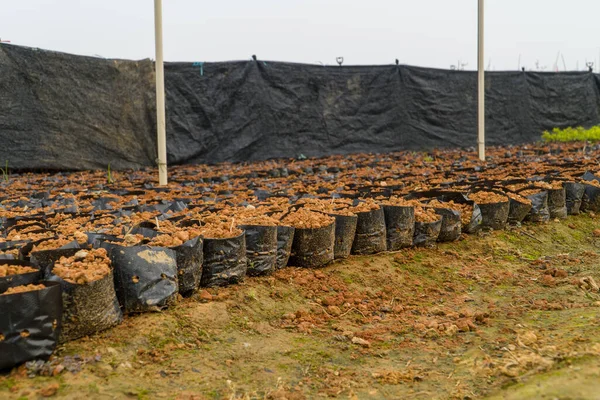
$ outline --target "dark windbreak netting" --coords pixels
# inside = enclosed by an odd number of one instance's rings
[[[326,66],[248,60],[232,62],[202,63],[165,63],[168,158],[170,164],[260,160],[279,157],[318,156],[348,153],[430,149],[434,147],[473,146],[476,142],[476,72],[443,70],[405,66]],[[0,159],[9,161],[10,167],[24,169],[85,169],[106,168],[109,162],[113,169],[136,168],[155,165],[156,152],[154,75],[152,62],[148,60],[134,61],[94,58],[3,44],[0,48]],[[598,75],[586,72],[546,73],[520,72],[486,72],[486,141],[488,145],[507,145],[537,141],[543,130],[576,125],[589,126],[599,123],[600,97]]]
[[[106,168],[109,162],[114,169],[142,167],[153,164],[156,157],[155,112],[154,78],[153,65],[149,60],[137,61],[111,60],[73,55],[9,45],[0,45],[0,139],[3,144],[0,151],[0,159],[9,161],[9,167],[27,169],[85,169]]]

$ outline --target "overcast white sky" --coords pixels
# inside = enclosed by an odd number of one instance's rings
[[[403,64],[447,68],[460,62],[467,63],[466,69],[476,69],[477,0],[163,0],[164,38],[165,59],[171,61],[214,61],[248,59],[255,53],[259,59],[315,63],[335,64],[335,56],[343,56],[346,64],[392,64],[397,57]],[[16,44],[86,55],[131,59],[154,58],[153,0],[0,0],[0,38]],[[486,64],[496,70],[517,68],[521,54],[521,66],[536,70],[536,61],[547,70],[553,70],[560,51],[568,69],[583,69],[586,61],[594,61],[596,69],[600,55],[600,36],[597,32],[600,0],[486,0]],[[559,57],[558,67],[563,70],[563,59]]]

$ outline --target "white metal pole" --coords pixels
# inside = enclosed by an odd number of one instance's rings
[[[480,160],[485,161],[485,88],[484,65],[484,0],[478,0],[478,155]]]
[[[159,186],[167,185],[167,159],[166,136],[165,111],[164,76],[163,55],[162,32],[162,0],[154,0],[155,12],[155,47],[156,59],[155,64],[156,86],[156,101],[157,123],[157,140],[158,154],[157,161],[159,173]]]

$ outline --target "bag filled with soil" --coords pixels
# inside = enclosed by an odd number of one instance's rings
[[[527,198],[511,192],[506,193],[509,198],[509,213],[508,222],[511,224],[520,224],[525,218],[529,213],[532,207],[532,202]]]
[[[438,208],[445,208],[460,212],[461,232],[472,234],[481,229],[482,219],[481,211],[478,205],[460,192],[447,190],[441,190],[433,189],[433,190],[414,192],[404,197],[406,200],[417,199],[431,199],[428,205]]]
[[[245,235],[240,229],[236,236],[219,238],[204,237],[204,261],[201,282],[201,286],[205,287],[224,286],[241,282],[245,278],[247,270]]]
[[[548,197],[548,206],[550,218],[553,219],[558,218],[563,219],[567,217],[566,195],[566,191],[564,187],[557,188],[547,189]]]
[[[8,241],[0,243],[0,260],[14,260],[19,259],[21,252],[21,248],[27,244],[31,242],[27,240],[20,240],[18,241]]]
[[[11,231],[11,228],[21,222],[21,226],[27,226],[30,224],[35,223],[39,227],[45,229],[47,228],[46,217],[44,214],[43,216],[33,217],[21,216],[6,218],[4,217],[0,218],[0,229],[4,230],[7,233]]]
[[[415,207],[415,226],[413,242],[415,246],[422,247],[430,247],[434,246],[439,236],[442,224],[442,216],[436,213],[433,208],[423,207]]]
[[[352,208],[353,201],[347,200],[341,200],[337,195],[332,198],[323,199],[309,198],[305,198],[300,200],[297,205],[301,205],[313,211],[327,214],[335,219],[335,231],[334,258],[339,259],[346,258],[350,255],[356,234],[358,218],[355,212]]]
[[[277,225],[270,226],[258,225],[240,225],[239,227],[244,230],[245,234],[246,253],[247,265],[247,276],[256,276],[265,275],[271,273],[275,268],[277,256]]]
[[[468,200],[466,204],[471,206],[471,213],[470,217],[466,211],[461,211],[461,218],[463,223],[462,228],[463,232],[470,234],[473,234],[477,232],[481,229],[483,219],[481,211],[479,207],[474,201]]]
[[[350,255],[356,232],[358,220],[357,215],[351,212],[341,213],[330,214],[335,220],[335,225],[334,256],[335,259],[341,259],[346,258]]]
[[[54,231],[37,222],[20,225],[15,225],[7,229],[5,233],[6,237],[11,239],[11,241],[19,241],[29,236],[29,234],[33,235],[38,234],[43,234],[47,233],[48,235],[43,237],[53,236],[56,235]]]
[[[481,210],[477,204],[472,200],[467,199],[462,193],[460,197],[454,197],[458,200],[445,200],[442,204],[443,208],[448,208],[451,210],[459,212],[459,216],[461,223],[461,231],[465,233],[472,234],[478,232],[481,228],[483,219]],[[443,226],[441,230],[445,230]]]
[[[79,248],[67,248],[63,249],[47,250],[36,252],[32,252],[30,258],[30,262],[34,265],[40,268],[45,279],[49,278],[49,271],[54,263],[58,260],[63,256],[68,257],[72,256],[80,250]]]
[[[12,287],[0,294],[0,354],[0,370],[10,369],[24,362],[37,359],[44,359],[50,357],[57,345],[59,336],[61,332],[62,310],[61,288],[59,284],[54,282],[43,282],[39,284],[34,284]]]
[[[440,229],[440,233],[437,240],[440,242],[448,242],[458,240],[461,234],[463,222],[462,218],[461,209],[468,209],[469,214],[465,214],[466,219],[471,220],[472,208],[467,205],[463,206],[453,202],[443,202],[435,198],[426,203],[428,208],[433,208],[436,213],[442,217],[442,225]]]
[[[179,293],[184,297],[188,297],[194,293],[199,287],[202,273],[203,259],[203,240],[200,236],[190,239],[190,233],[184,230],[178,230],[171,234],[159,234],[148,241],[144,240],[142,243],[155,247],[165,247],[175,251],[177,264]]]
[[[528,189],[519,192],[519,195],[523,196],[529,199],[532,203],[532,207],[525,219],[526,221],[535,222],[545,222],[550,220],[550,215],[548,205],[548,195],[547,191],[533,188],[534,189]]]
[[[469,194],[469,198],[475,202],[480,209],[482,217],[482,227],[497,230],[504,229],[507,223],[510,209],[509,200],[506,195],[490,191],[482,191]]]
[[[194,293],[199,288],[202,275],[204,254],[204,243],[201,237],[197,237],[187,241],[180,245],[170,248],[176,252],[176,261],[178,273],[178,282],[179,292],[182,296],[187,297]]]
[[[40,241],[30,242],[21,248],[21,258],[25,259],[29,259],[33,258],[37,260],[36,262],[40,264],[48,264],[48,259],[54,258],[57,253],[63,250],[69,250],[82,248],[76,240],[58,237],[53,237],[53,238],[38,240]]]
[[[564,186],[565,186],[565,190],[567,213],[569,215],[575,215],[579,214],[582,201],[585,190],[585,185],[580,183],[572,182],[566,182]]]
[[[90,335],[114,327],[122,321],[122,315],[116,295],[114,287],[113,273],[110,267],[110,262],[105,249],[94,249],[92,250],[80,250],[71,257],[61,257],[49,270],[49,280],[60,283],[62,288],[63,314],[63,326],[60,338],[61,343]]]
[[[11,287],[32,284],[37,284],[43,277],[42,273],[39,267],[34,266],[29,262],[18,260],[7,260],[3,261],[0,261],[0,294]]]
[[[447,208],[442,208],[434,207],[435,211],[442,216],[442,224],[440,228],[440,232],[437,240],[440,242],[449,242],[458,240],[460,238],[462,225],[460,212],[458,211]]]
[[[290,226],[277,226],[277,247],[276,268],[278,269],[285,268],[287,265],[290,257],[293,241],[295,230],[295,228]]]
[[[351,253],[361,255],[375,254],[381,252],[386,251],[386,229],[384,213],[383,209],[377,204],[371,200],[360,203],[350,209],[358,216],[356,231],[352,247]]]
[[[103,247],[108,249],[108,254],[113,268],[114,280],[117,297],[125,313],[132,313],[156,311],[175,303],[177,298],[178,288],[176,255],[175,251],[167,248],[144,246],[134,246],[128,247],[102,242]]]
[[[284,223],[295,227],[294,239],[289,264],[293,266],[300,267],[314,268],[323,266],[334,260],[335,230],[335,219],[328,215],[311,211],[307,209],[299,209],[286,216],[283,220]]]
[[[382,205],[384,215],[386,230],[386,245],[388,251],[396,251],[413,245],[413,241],[415,226],[415,210],[413,205],[402,205],[394,203],[389,203],[383,202]]]
[[[594,182],[584,183],[585,187],[581,205],[580,210],[586,212],[590,211],[595,212],[600,212],[600,183]]]

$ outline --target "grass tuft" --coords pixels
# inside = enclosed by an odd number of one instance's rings
[[[6,160],[5,163],[5,168],[0,168],[0,170],[2,173],[2,178],[4,182],[8,182],[9,180],[9,175],[8,160]]]
[[[114,182],[111,170],[111,166],[109,162],[107,170],[107,184],[113,184]]]

